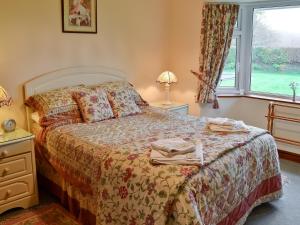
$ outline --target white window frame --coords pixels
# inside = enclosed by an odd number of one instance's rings
[[[232,39],[236,39],[236,56],[235,75],[235,86],[233,87],[220,87],[220,85],[217,89],[217,93],[222,93],[226,94],[233,93],[239,93],[239,89],[240,71],[240,67],[241,51],[241,47],[242,29],[242,16],[240,15],[243,15],[242,9],[240,8],[239,14],[237,22],[237,28],[234,29],[234,31]]]
[[[287,99],[291,97],[288,95],[283,95],[270,93],[260,92],[255,92],[250,90],[251,81],[252,63],[252,48],[253,26],[253,17],[254,9],[272,8],[289,7],[295,7],[300,6],[300,0],[274,1],[269,2],[265,2],[247,3],[241,4],[241,7],[239,16],[238,29],[234,31],[233,37],[236,37],[236,35],[240,35],[240,39],[237,44],[237,62],[236,69],[237,67],[236,76],[236,88],[217,87],[217,94],[223,94],[256,95],[276,98],[280,98]]]

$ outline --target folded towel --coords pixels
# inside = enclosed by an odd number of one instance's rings
[[[150,162],[154,164],[164,164],[168,165],[172,164],[177,165],[203,165],[203,148],[201,142],[200,142],[196,144],[194,153],[192,152],[184,154],[178,154],[171,157],[167,157],[162,154],[161,153],[161,152],[154,149],[152,149],[150,156]]]
[[[207,120],[207,124],[206,128],[211,131],[216,132],[230,133],[249,132],[249,130],[247,126],[243,121],[236,121],[231,119],[225,118],[208,118]]]
[[[248,133],[249,131],[249,129],[247,128],[234,128],[230,127],[230,128],[218,125],[210,124],[211,125],[207,125],[207,129],[210,131],[215,132],[232,133]]]
[[[195,151],[195,144],[188,142],[187,142],[180,138],[170,138],[168,139],[161,139],[157,141],[151,143],[152,150],[153,149],[158,151],[162,154],[169,157],[172,156],[180,154],[183,154]]]
[[[212,124],[220,125],[229,126],[233,126],[235,122],[235,121],[228,118],[225,118],[217,117],[215,118],[207,118],[207,123]]]

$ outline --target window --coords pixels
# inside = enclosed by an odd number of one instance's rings
[[[225,63],[224,69],[219,82],[219,86],[224,88],[226,87],[230,88],[234,88],[236,85],[237,64],[237,39],[235,36],[232,40],[231,45],[228,56]]]
[[[299,25],[300,17],[300,7],[286,7],[288,8],[255,9],[253,15],[253,30],[252,53],[251,83],[250,88],[251,91],[265,93],[283,95],[291,95],[291,90],[289,86],[290,82],[296,82],[300,83],[300,29]]]
[[[223,89],[237,89],[238,76],[239,72],[240,57],[239,56],[240,51],[241,25],[241,19],[240,15],[235,25],[234,32],[228,56],[226,60],[222,75],[221,76],[218,86],[219,87]],[[241,14],[241,10],[240,13],[238,14]]]
[[[243,21],[236,28],[233,37],[231,47],[218,87],[218,93],[224,93],[237,93],[256,94],[269,96],[290,98],[293,92],[289,85],[292,81],[300,84],[300,28],[299,24],[300,18],[300,1],[295,0],[288,3],[282,2],[248,4],[242,5],[243,14],[239,14],[239,21]],[[300,92],[299,88],[296,95],[300,96]]]

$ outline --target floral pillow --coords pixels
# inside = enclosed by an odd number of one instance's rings
[[[109,91],[108,94],[108,99],[112,107],[113,112],[115,117],[122,117],[130,115],[135,115],[133,114],[141,113],[141,111],[137,104],[136,103],[130,91],[131,90],[125,89],[123,90]]]
[[[78,107],[76,109],[66,112],[56,114],[47,116],[40,117],[39,121],[39,125],[43,127],[47,127],[53,124],[66,121],[75,121],[71,123],[79,122],[78,123],[82,122],[82,119],[81,114]]]
[[[92,88],[96,89],[98,88],[103,89],[107,92],[111,92],[119,90],[129,90],[129,91],[134,99],[135,103],[140,106],[147,106],[149,105],[140,95],[134,88],[133,85],[132,85],[126,81],[115,81],[113,82],[108,82],[101,84],[93,86]]]
[[[101,89],[96,89],[98,90],[91,90],[88,92],[75,92],[74,91],[73,96],[77,103],[79,107],[84,121],[87,122],[95,122],[111,118],[114,116],[109,102],[105,91]]]
[[[47,126],[53,123],[61,121],[67,119],[67,120],[74,119],[78,122],[81,118],[80,112],[77,103],[73,100],[72,95],[72,91],[86,91],[90,89],[81,85],[77,86],[57,89],[42,93],[37,94],[30,97],[25,101],[25,105],[26,105],[39,114],[40,118],[40,125]]]

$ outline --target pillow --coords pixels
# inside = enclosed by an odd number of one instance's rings
[[[94,86],[92,86],[92,88],[96,89],[98,88],[103,89],[107,92],[110,92],[120,90],[125,90],[125,89],[129,90],[134,99],[135,103],[140,106],[147,106],[149,105],[140,95],[134,88],[133,85],[132,85],[126,81],[116,81],[114,82],[109,82],[101,84]]]
[[[42,93],[34,95],[30,97],[25,101],[25,105],[26,105],[32,108],[32,110],[38,112],[40,117],[39,122],[40,125],[46,126],[55,122],[60,121],[66,119],[74,119],[77,121],[81,117],[77,103],[73,100],[72,95],[72,91],[88,91],[89,89],[81,85],[82,86],[77,86],[57,89]]]
[[[40,117],[38,112],[31,113],[31,115],[30,116],[32,121],[42,127],[47,127],[55,123],[64,122],[69,121],[69,123],[78,123],[82,122],[81,114],[77,112],[79,111],[77,110],[73,111],[72,111],[49,116],[47,117]]]
[[[134,98],[131,94],[130,90],[126,89],[122,89],[124,90],[109,91],[108,94],[108,99],[112,107],[113,112],[115,117],[122,117],[130,115],[135,115],[133,114],[141,113],[141,111],[140,109],[134,100]]]
[[[81,116],[80,112],[76,109],[76,110],[71,111],[48,116],[46,118],[45,116],[41,117],[40,117],[38,112],[35,112],[31,113],[31,117],[32,121],[33,121],[40,126],[44,127],[54,124],[52,123],[57,123],[61,121],[68,120],[70,120],[82,122]]]
[[[73,96],[77,103],[80,109],[84,122],[95,122],[111,118],[114,116],[109,102],[105,91],[101,89],[96,89],[98,90],[92,90],[88,92],[75,92],[74,91]]]
[[[39,121],[39,125],[42,126],[46,127],[52,125],[52,124],[67,121],[72,121],[72,123],[78,123],[82,122],[82,119],[81,114],[78,107],[77,108],[71,111],[60,113],[52,115],[46,116],[41,117]]]
[[[37,113],[39,112],[34,112],[32,113],[31,114],[31,118],[35,123],[39,124],[40,118],[39,114]]]

